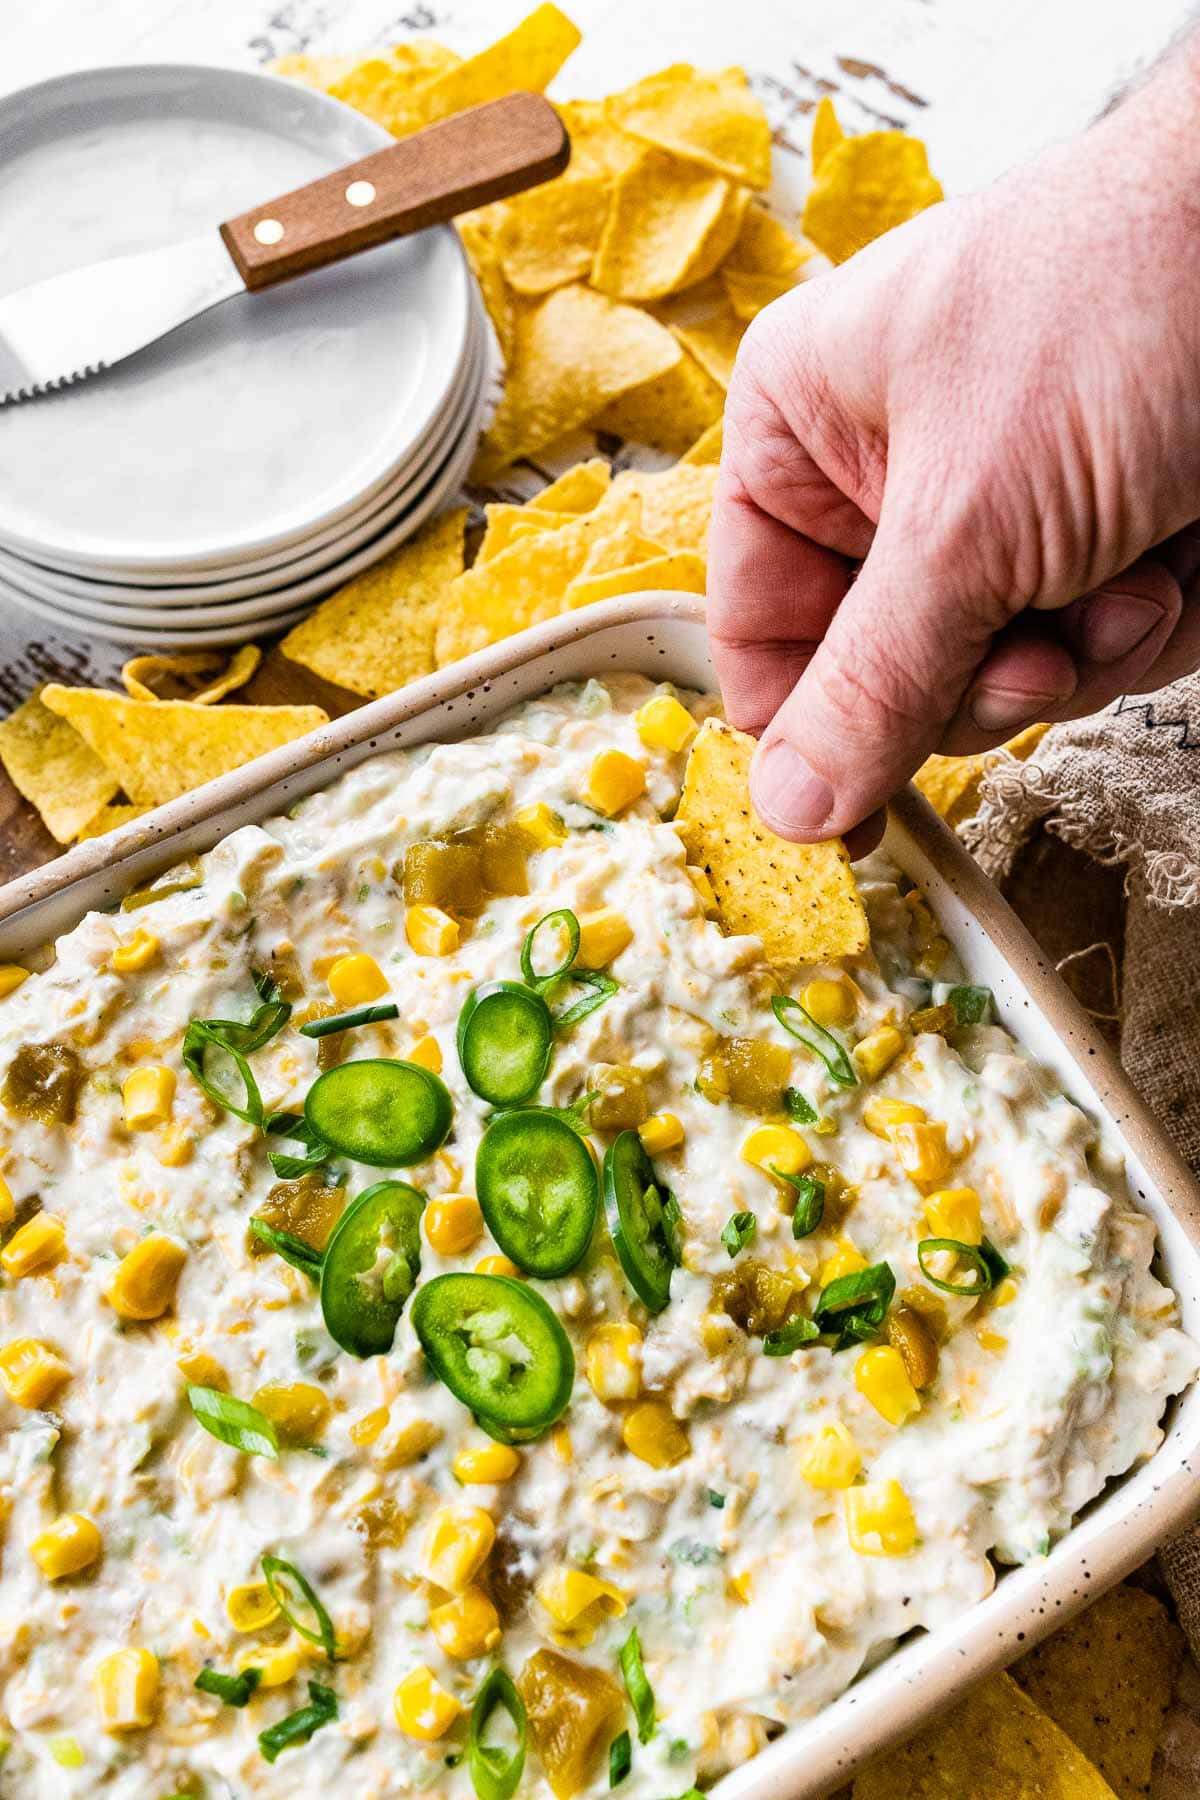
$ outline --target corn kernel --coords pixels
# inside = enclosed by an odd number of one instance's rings
[[[854,1062],[860,1074],[869,1079],[875,1079],[893,1063],[904,1047],[904,1035],[894,1026],[886,1025],[880,1027],[860,1040],[852,1052]]]
[[[643,1147],[650,1156],[664,1154],[681,1146],[685,1138],[684,1128],[677,1116],[667,1113],[654,1115],[638,1127],[638,1134]]]
[[[504,1255],[494,1254],[481,1259],[475,1266],[475,1272],[517,1279],[522,1278],[522,1272],[517,1265]]]
[[[494,1604],[480,1587],[472,1585],[446,1603],[431,1610],[428,1624],[440,1647],[447,1656],[456,1660],[467,1660],[487,1654],[499,1643],[501,1635],[499,1616]]]
[[[558,1462],[568,1467],[574,1461],[574,1450],[569,1428],[564,1422],[559,1422],[551,1431],[549,1441],[552,1452]]]
[[[179,1126],[173,1124],[164,1127],[160,1134],[155,1154],[161,1166],[173,1168],[186,1165],[190,1161],[194,1147],[194,1139],[191,1133]]]
[[[437,1039],[431,1035],[426,1035],[415,1042],[407,1053],[407,1060],[427,1069],[436,1074],[441,1074],[443,1067],[443,1055]]]
[[[735,1604],[750,1605],[752,1597],[753,1580],[751,1571],[743,1570],[730,1576],[726,1582],[726,1594]]]
[[[0,964],[0,998],[4,998],[13,992],[28,978],[30,971],[21,965],[13,964]]]
[[[585,1572],[560,1565],[551,1569],[535,1589],[536,1598],[562,1629],[576,1633],[594,1628],[604,1617],[621,1618],[627,1610],[626,1598],[619,1587]]]
[[[540,802],[519,810],[516,815],[516,822],[533,840],[538,849],[546,849],[560,846],[566,841],[567,831],[560,815],[544,803]]]
[[[887,1139],[892,1128],[900,1123],[919,1123],[927,1121],[927,1112],[918,1105],[898,1099],[881,1096],[875,1096],[868,1101],[863,1111],[863,1124],[877,1137]]]
[[[95,1563],[101,1555],[102,1542],[99,1530],[91,1519],[81,1514],[69,1514],[59,1518],[29,1543],[30,1554],[43,1575],[49,1580],[56,1580],[79,1572]]]
[[[663,1401],[647,1401],[635,1407],[625,1418],[622,1429],[622,1437],[627,1450],[655,1469],[666,1469],[685,1459],[690,1453],[690,1442],[685,1428]]]
[[[10,1277],[21,1278],[48,1269],[61,1260],[65,1253],[66,1233],[64,1222],[55,1215],[39,1212],[26,1221],[9,1240],[0,1253],[0,1265]]]
[[[495,1526],[490,1514],[478,1507],[446,1506],[438,1509],[431,1520],[424,1551],[424,1567],[429,1581],[451,1593],[458,1593],[468,1586],[489,1555],[495,1539]]]
[[[18,1338],[11,1341],[0,1350],[0,1381],[9,1397],[15,1404],[31,1409],[43,1408],[70,1378],[71,1370],[45,1343],[29,1338]]]
[[[867,1261],[849,1239],[841,1239],[838,1248],[822,1267],[819,1276],[819,1286],[824,1288],[843,1276],[858,1272],[868,1266]]]
[[[950,944],[943,936],[936,936],[914,964],[914,972],[923,979],[930,980],[935,978],[950,952]]]
[[[421,1741],[431,1742],[442,1738],[454,1724],[462,1711],[461,1703],[440,1685],[428,1667],[420,1664],[397,1686],[394,1696],[394,1710],[397,1723],[405,1734]]]
[[[93,1684],[101,1725],[108,1732],[143,1729],[153,1722],[157,1708],[159,1685],[159,1664],[151,1651],[131,1647],[102,1658],[94,1673]]]
[[[310,1383],[267,1383],[253,1394],[253,1404],[275,1424],[281,1442],[286,1445],[299,1446],[311,1444],[317,1437],[327,1421],[331,1408],[329,1397],[320,1387]]]
[[[70,1735],[61,1735],[48,1739],[47,1746],[51,1756],[58,1766],[68,1769],[78,1769],[83,1767],[85,1762],[84,1753],[76,1738]]]
[[[267,1583],[260,1580],[235,1585],[226,1596],[226,1614],[234,1630],[243,1633],[258,1631],[272,1623],[280,1614],[280,1608]]]
[[[133,933],[132,937],[115,948],[110,959],[113,970],[121,974],[143,970],[155,961],[160,949],[159,939],[140,927]]]
[[[1006,1348],[1008,1343],[1008,1337],[995,1332],[985,1326],[980,1326],[976,1333],[976,1337],[981,1347],[990,1354],[998,1354]]]
[[[212,1388],[226,1393],[230,1386],[228,1374],[218,1360],[204,1352],[189,1352],[177,1360],[176,1367],[190,1385]]]
[[[635,727],[642,742],[649,748],[662,749],[675,755],[685,749],[697,734],[699,726],[688,711],[674,696],[663,694],[655,696],[643,704],[634,715]]]
[[[250,1667],[259,1669],[261,1688],[281,1687],[295,1678],[306,1648],[299,1639],[293,1638],[278,1646],[251,1646],[242,1651],[236,1659],[236,1666],[240,1670]]]
[[[991,1300],[994,1307],[1002,1307],[1012,1304],[1017,1297],[1019,1290],[1019,1284],[1010,1276],[1006,1276],[995,1289]]]
[[[861,1470],[862,1459],[860,1450],[850,1431],[838,1420],[826,1425],[807,1442],[800,1460],[800,1474],[809,1485],[822,1490],[850,1489]]]
[[[581,796],[585,804],[608,817],[617,816],[645,791],[645,771],[642,765],[620,750],[610,749],[599,753],[592,763]]]
[[[978,1246],[982,1241],[981,1203],[977,1191],[970,1187],[938,1189],[924,1199],[924,1211],[934,1237],[948,1238],[971,1246]]]
[[[125,1124],[129,1131],[147,1130],[166,1123],[171,1115],[177,1079],[172,1069],[162,1066],[149,1066],[134,1070],[125,1080],[122,1090]]]
[[[349,1428],[349,1435],[352,1441],[362,1447],[367,1447],[376,1442],[388,1424],[390,1415],[388,1407],[384,1406],[366,1413],[352,1423]]]
[[[790,1127],[766,1125],[753,1130],[742,1145],[741,1152],[742,1160],[770,1175],[777,1171],[782,1175],[798,1174],[812,1162],[812,1153],[804,1138]]]
[[[326,979],[331,994],[335,1002],[342,1007],[358,1007],[379,999],[390,990],[387,978],[373,957],[363,951],[339,956],[329,968]]]
[[[639,1396],[641,1384],[641,1357],[643,1338],[641,1331],[633,1323],[605,1323],[593,1330],[588,1339],[586,1353],[586,1377],[597,1397],[606,1404],[632,1400]]]
[[[801,997],[803,1006],[818,1024],[824,1026],[846,1026],[853,1020],[857,1011],[857,1000],[854,992],[847,982],[839,979],[819,978],[807,984]]]
[[[432,1420],[417,1418],[408,1421],[397,1429],[389,1438],[381,1440],[375,1459],[378,1465],[386,1469],[394,1469],[410,1466],[424,1456],[442,1439],[442,1428]]]
[[[465,1447],[455,1455],[452,1465],[453,1474],[462,1485],[486,1485],[506,1482],[516,1475],[521,1465],[521,1455],[515,1448],[497,1443],[478,1447]]]
[[[431,1201],[424,1211],[424,1231],[430,1247],[441,1256],[454,1256],[465,1253],[477,1242],[483,1231],[482,1213],[476,1197],[466,1194],[453,1194]]]
[[[943,1181],[952,1171],[953,1161],[946,1143],[946,1126],[943,1122],[899,1123],[891,1128],[889,1137],[901,1166],[912,1181],[919,1187]]]
[[[0,1175],[0,1227],[5,1227],[12,1223],[15,1216],[15,1203],[7,1181]]]
[[[844,1506],[848,1537],[853,1549],[860,1554],[875,1556],[896,1556],[908,1554],[915,1546],[917,1539],[916,1521],[908,1496],[896,1479],[851,1488],[845,1493]]]
[[[579,919],[580,941],[575,963],[577,967],[592,970],[604,969],[632,942],[634,933],[626,918],[613,908],[604,908],[597,911],[583,914]]]
[[[903,1358],[898,1350],[890,1345],[877,1345],[863,1352],[856,1363],[854,1374],[856,1387],[888,1423],[899,1426],[920,1410],[920,1399],[909,1377]]]
[[[703,912],[708,916],[715,914],[718,909],[718,902],[716,894],[706,870],[698,865],[687,864],[685,868],[685,874],[691,883],[699,901]]]
[[[433,905],[416,904],[407,908],[405,919],[405,930],[408,943],[417,954],[441,957],[452,954],[458,949],[460,938],[460,926],[450,915]]]
[[[106,1296],[119,1316],[129,1321],[147,1321],[159,1318],[173,1305],[179,1280],[188,1254],[184,1247],[166,1235],[156,1234],[142,1240],[119,1262]]]

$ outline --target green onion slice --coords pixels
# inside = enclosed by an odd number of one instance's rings
[[[277,988],[270,978],[257,973],[253,978],[261,1001],[248,1021],[214,1019],[190,1021],[183,1036],[182,1061],[212,1103],[257,1127],[263,1123],[262,1099],[247,1058],[277,1034],[291,1015],[291,1004],[281,999]],[[231,1078],[230,1064],[243,1085],[241,1097],[219,1078]]]
[[[336,1639],[332,1620],[310,1583],[295,1565],[278,1557],[264,1553],[262,1560],[263,1574],[270,1592],[283,1615],[297,1632],[307,1640],[320,1645],[328,1662],[336,1661]]]
[[[572,970],[569,975],[569,979],[591,990],[554,1017],[555,1030],[560,1033],[573,1027],[600,1007],[619,991],[620,985],[611,975],[600,971]]]
[[[308,1682],[309,1704],[286,1716],[259,1734],[259,1744],[262,1756],[270,1763],[274,1763],[281,1752],[288,1747],[308,1742],[317,1730],[338,1718],[338,1702],[335,1692],[314,1680]]]
[[[468,1768],[478,1800],[512,1800],[520,1784],[526,1759],[527,1725],[526,1708],[515,1685],[503,1668],[492,1669],[477,1693],[470,1716],[468,1739]],[[517,1740],[515,1749],[484,1743],[484,1737],[492,1715],[499,1706],[509,1715]]]
[[[485,1118],[485,1124],[490,1125],[492,1121],[514,1111],[542,1114],[559,1119],[582,1137],[589,1137],[591,1130],[589,1115],[590,1107],[599,1094],[598,1088],[585,1091],[566,1107],[544,1106],[508,1107],[495,1107]]]
[[[822,1222],[826,1195],[825,1184],[814,1176],[790,1174],[773,1167],[771,1173],[795,1190],[796,1200],[792,1224],[793,1238],[798,1240],[810,1235]]]
[[[312,1020],[299,1027],[300,1034],[310,1038],[318,1039],[374,1023],[396,1019],[399,1015],[398,1005],[393,1002],[381,1002]]]
[[[261,1671],[254,1667],[248,1667],[235,1674],[225,1674],[207,1666],[196,1679],[193,1685],[196,1690],[214,1695],[225,1704],[241,1709],[247,1705],[261,1681]]]
[[[806,1345],[817,1341],[821,1334],[816,1324],[803,1314],[798,1314],[782,1326],[765,1334],[762,1341],[764,1354],[769,1357],[783,1357]]]
[[[656,1712],[654,1695],[645,1671],[638,1632],[635,1626],[619,1652],[619,1661],[627,1693],[637,1721],[639,1741],[644,1744],[652,1740],[656,1730]]]
[[[959,1026],[987,1023],[992,1015],[994,1000],[993,991],[985,986],[961,984],[950,987],[944,996],[945,1002],[953,1008]]]
[[[535,992],[544,993],[567,975],[573,968],[580,946],[581,931],[578,918],[571,909],[562,908],[547,914],[537,921],[527,934],[521,952],[520,963],[523,979]],[[534,966],[534,956],[537,937],[547,927],[556,928],[566,933],[567,941],[566,955],[556,967],[539,973]]]
[[[299,1157],[273,1151],[267,1153],[274,1172],[281,1181],[299,1179],[323,1166],[333,1153],[333,1149],[311,1130],[303,1114],[291,1112],[275,1112],[263,1118],[261,1130],[267,1135],[296,1140],[305,1147],[306,1155]]]
[[[977,1247],[949,1238],[928,1238],[918,1242],[917,1255],[922,1275],[933,1287],[956,1296],[976,1297],[987,1292],[1009,1273],[1009,1264],[986,1239]],[[954,1283],[936,1276],[926,1267],[926,1259],[944,1250],[952,1253],[971,1270],[972,1278],[969,1282]]]
[[[723,1510],[726,1503],[726,1495],[710,1488],[707,1491],[708,1504],[713,1508],[719,1510]]]
[[[790,1086],[785,1088],[783,1093],[784,1109],[788,1117],[799,1124],[812,1125],[819,1123],[819,1115],[803,1093],[795,1087]]]
[[[820,1332],[840,1332],[835,1350],[842,1350],[873,1339],[878,1333],[895,1292],[895,1277],[888,1263],[880,1263],[836,1279],[821,1291],[814,1314],[814,1322]]]
[[[757,1217],[752,1211],[739,1211],[732,1215],[721,1232],[721,1241],[726,1248],[731,1260],[753,1240],[757,1230]]]
[[[611,1742],[609,1756],[609,1786],[610,1790],[620,1785],[629,1774],[632,1766],[632,1748],[629,1730],[624,1730]]]
[[[213,1436],[241,1452],[260,1455],[273,1459],[278,1456],[278,1439],[275,1425],[266,1415],[253,1406],[219,1390],[202,1386],[188,1385],[187,1392],[189,1403],[196,1419]]]
[[[851,1088],[857,1085],[857,1078],[845,1047],[829,1030],[819,1024],[802,1004],[791,996],[776,996],[771,999],[773,1014],[787,1032],[800,1042],[823,1063],[831,1079],[842,1088]],[[790,1022],[786,1015],[792,1011],[799,1012],[816,1036],[809,1036]]]
[[[272,1226],[264,1220],[253,1216],[249,1222],[249,1228],[255,1236],[288,1263],[308,1275],[315,1283],[319,1283],[323,1261],[323,1253],[296,1235]]]

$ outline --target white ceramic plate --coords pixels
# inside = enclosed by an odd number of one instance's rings
[[[129,609],[132,622],[185,624],[186,618],[150,617],[150,610],[206,615],[230,602],[260,598],[262,606],[227,616],[251,618],[278,608],[285,601],[300,601],[347,578],[354,552],[372,545],[384,531],[404,518],[443,464],[462,433],[475,428],[481,384],[485,378],[482,324],[471,322],[475,344],[456,387],[451,409],[440,423],[420,461],[385,499],[323,548],[278,565],[260,574],[213,583],[181,586],[125,585],[63,574],[0,549],[0,574],[12,585],[81,618],[119,617]],[[319,590],[311,585],[317,578],[328,584]]]
[[[85,574],[203,570],[305,541],[313,531],[355,511],[419,451],[439,416],[466,351],[471,284],[457,233],[443,226],[259,294],[236,297],[103,376],[33,402],[0,409],[0,542],[28,557]],[[383,129],[319,92],[265,76],[199,67],[150,66],[88,71],[41,84],[0,102],[0,282],[5,292],[76,264],[180,240],[392,141]]]

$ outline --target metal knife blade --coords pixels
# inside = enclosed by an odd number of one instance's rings
[[[0,406],[34,397],[89,376],[125,358],[226,299],[245,291],[245,285],[216,230],[171,246],[95,263],[60,274],[0,298]]]

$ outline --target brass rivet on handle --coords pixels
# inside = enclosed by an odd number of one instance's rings
[[[272,218],[263,218],[253,227],[253,234],[257,242],[265,246],[272,246],[278,244],[283,238],[285,228],[281,222]]]
[[[376,198],[376,187],[368,180],[356,180],[346,188],[345,197],[350,206],[363,207],[370,205]]]

